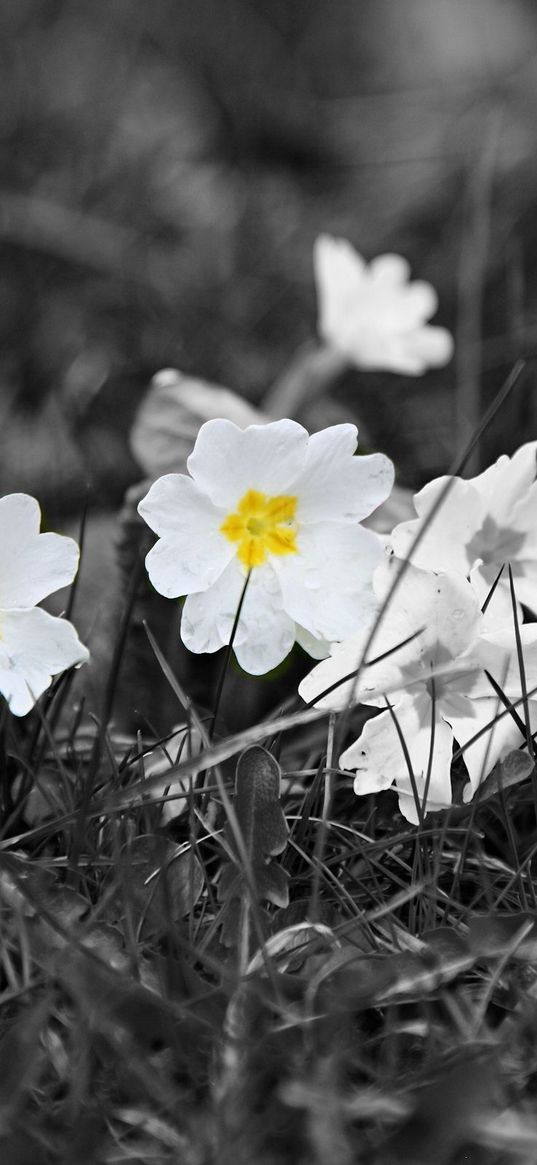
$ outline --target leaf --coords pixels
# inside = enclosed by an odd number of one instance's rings
[[[236,860],[223,863],[218,882],[218,900],[226,905],[226,912],[223,918],[222,942],[230,946],[235,944],[240,915],[237,905],[250,893],[250,886],[253,881],[258,901],[266,900],[284,909],[289,903],[288,875],[273,858],[283,852],[287,843],[288,829],[280,801],[281,770],[277,761],[263,746],[255,745],[242,753],[237,762],[234,809],[248,861],[248,877],[242,866],[242,856],[238,851],[236,839],[229,823],[226,827],[226,839]]]
[[[478,809],[501,791],[505,791],[527,779],[533,771],[534,763],[528,753],[521,749],[515,749],[510,752],[501,760],[497,762],[491,772],[481,784],[477,792],[469,801],[459,804],[459,795],[456,799],[457,803],[441,812],[448,816],[452,824],[467,817],[477,805]],[[469,790],[470,786],[464,778],[464,788]]]
[[[258,862],[260,857],[268,857],[280,854],[287,844],[288,828],[280,803],[280,793],[281,771],[277,761],[263,746],[256,745],[242,753],[237,763],[234,807],[248,853],[253,862]]]
[[[501,957],[510,951],[512,958],[522,961],[537,962],[537,913],[517,912],[512,914],[503,914],[493,913],[474,916],[469,923],[468,945],[475,958]],[[520,941],[516,942],[519,935]]]
[[[418,951],[366,956],[351,946],[344,946],[329,958],[324,957],[319,961],[318,969],[310,974],[310,989],[313,993],[320,986],[327,992],[330,1004],[335,1010],[348,1009],[361,1011],[400,999],[422,998],[437,991],[442,986],[451,982],[475,963],[476,955],[468,949],[465,939],[454,935],[452,941],[448,939],[448,928],[440,928],[436,931],[430,932]]]
[[[163,826],[189,811],[192,782],[200,770],[194,763],[194,757],[202,751],[203,742],[200,731],[194,726],[180,725],[173,735],[166,743],[165,747],[157,746],[144,764],[144,773],[146,780],[162,774],[162,783],[159,787],[152,784],[151,801],[157,801],[160,796],[177,798],[163,801],[160,812],[160,820]],[[168,776],[170,767],[186,757],[192,757],[192,771],[190,776],[175,781]]]
[[[229,419],[241,428],[264,422],[267,418],[232,391],[190,376],[186,376],[174,369],[164,369],[155,375],[137,413],[130,435],[131,449],[137,462],[150,478],[171,472],[186,472],[186,459],[191,452],[201,425],[208,420],[216,418]]]
[[[198,858],[189,851],[184,852],[166,837],[150,834],[135,838],[123,853],[124,858],[123,877],[125,892],[114,896],[108,916],[112,921],[119,922],[124,919],[126,911],[130,909],[132,920],[144,939],[166,933],[188,915],[200,897],[204,883],[203,873]]]
[[[254,871],[255,882],[259,897],[268,901],[279,908],[286,908],[289,903],[289,897],[288,876],[285,870],[276,862],[271,862],[267,865],[256,864]]]
[[[337,946],[339,942],[334,932],[328,927],[319,923],[312,923],[307,920],[281,929],[268,939],[263,951],[257,951],[251,961],[248,968],[249,973],[264,971],[267,956],[277,966],[279,972],[299,969],[312,955],[316,955],[321,951],[326,959]]]
[[[495,765],[492,771],[483,784],[480,794],[480,800],[486,800],[493,796],[501,790],[504,790],[525,780],[532,772],[534,768],[534,761],[524,750],[516,749],[509,753]]]

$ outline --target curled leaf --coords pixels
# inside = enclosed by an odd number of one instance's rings
[[[164,369],[155,375],[137,413],[130,435],[130,445],[135,459],[148,477],[155,477],[171,472],[185,472],[187,458],[191,452],[201,425],[207,420],[218,418],[230,420],[241,428],[264,422],[267,418],[232,391],[171,369]]]
[[[245,871],[233,831],[228,823],[226,830],[226,840],[236,859],[223,863],[218,885],[218,898],[226,907],[222,937],[225,945],[233,945],[236,939],[240,913],[239,907],[254,885],[257,901],[268,901],[283,909],[289,903],[288,878],[282,867],[273,858],[283,852],[287,843],[288,829],[280,801],[281,770],[278,762],[263,746],[255,745],[243,752],[237,762],[234,810],[241,835],[248,867]]]
[[[236,790],[234,806],[248,852],[253,862],[280,854],[287,844],[288,830],[280,802],[281,771],[277,761],[263,746],[255,745],[243,752],[238,760],[236,774]]]

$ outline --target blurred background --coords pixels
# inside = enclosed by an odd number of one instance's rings
[[[413,486],[448,464],[453,452],[453,384],[478,355],[486,391],[495,391],[516,355],[531,350],[537,340],[536,269],[537,8],[532,0],[182,0],[113,0],[3,0],[0,10],[0,433],[0,492],[22,489],[38,494],[51,516],[79,513],[89,481],[95,506],[113,507],[140,474],[128,449],[127,432],[151,374],[167,365],[226,384],[258,403],[298,346],[314,334],[316,313],[311,260],[312,242],[320,230],[347,236],[367,258],[389,249],[408,256],[415,276],[430,279],[440,294],[438,321],[461,335],[459,355],[451,366],[422,380],[358,374],[345,378],[338,391],[348,411],[365,412],[377,444],[396,457],[401,480]],[[493,455],[536,431],[531,376],[522,397],[489,438]]]

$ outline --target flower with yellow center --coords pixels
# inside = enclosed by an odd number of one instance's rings
[[[371,585],[372,572],[384,554],[381,538],[358,524],[386,499],[393,483],[393,465],[382,453],[356,458],[357,431],[355,425],[337,425],[311,436],[295,421],[283,420],[241,429],[228,420],[211,420],[202,426],[187,464],[189,475],[169,474],[155,481],[138,510],[159,538],[145,560],[152,585],[167,598],[185,596],[180,633],[187,647],[196,652],[213,652],[228,643],[247,577],[248,582],[233,646],[241,667],[260,675],[281,663],[297,639],[317,659],[328,653],[328,644],[359,628],[375,603]]]
[[[40,509],[36,500],[27,494],[11,494],[0,499],[0,692],[15,715],[24,716],[50,684],[52,677],[71,667],[87,660],[89,653],[79,640],[72,623],[53,616],[35,605],[41,600],[72,581],[78,567],[78,547],[72,539],[51,533],[40,534]]]
[[[229,514],[219,528],[232,543],[237,543],[237,555],[241,563],[248,569],[259,566],[266,562],[269,554],[280,555],[297,553],[295,516],[298,498],[284,495],[269,497],[255,489],[249,489],[240,500],[236,512]]]

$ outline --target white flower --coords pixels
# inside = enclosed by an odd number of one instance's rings
[[[412,551],[412,544],[449,479],[443,476],[427,484],[413,499],[418,518],[397,525],[391,535],[392,550],[400,559],[409,556],[415,565],[440,570],[457,570],[469,577],[482,604],[503,564],[505,569],[489,608],[489,619],[500,617],[511,608],[507,563],[511,565],[517,599],[537,613],[537,440],[521,446],[511,459],[504,455],[480,475],[468,480],[452,477],[450,489],[416,549]]]
[[[355,790],[359,795],[396,786],[402,815],[415,824],[419,818],[407,761],[394,716],[405,743],[423,813],[450,806],[452,800],[450,774],[454,740],[462,749],[470,781],[464,793],[468,801],[497,760],[524,741],[510,713],[493,723],[503,708],[485,674],[486,668],[510,700],[520,700],[521,690],[513,622],[488,633],[472,585],[460,575],[430,572],[408,567],[378,628],[368,655],[373,660],[413,636],[417,636],[382,661],[363,669],[358,680],[348,680],[317,704],[336,710],[346,707],[349,700],[385,709],[381,714],[367,722],[358,740],[345,750],[338,761],[343,768],[356,770]],[[307,702],[315,700],[325,689],[353,671],[360,663],[367,640],[367,632],[363,631],[332,648],[332,657],[321,662],[301,684],[300,693]],[[527,689],[529,693],[537,684],[537,625],[521,626]],[[373,583],[380,593],[385,590],[387,576],[401,565],[392,562],[391,570],[381,565]],[[537,722],[537,697],[529,701],[533,728]],[[477,740],[467,744],[482,729],[487,729]],[[518,704],[517,712],[523,720],[524,708]]]
[[[35,606],[44,598],[73,580],[78,564],[78,547],[72,539],[51,533],[40,534],[40,510],[36,499],[25,494],[11,494],[0,499],[0,690],[14,715],[25,715],[49,685],[53,676],[88,659],[89,653],[78,639],[75,629],[69,622],[51,615]]]
[[[145,560],[151,582],[160,593],[170,598],[186,595],[180,632],[186,646],[195,652],[213,652],[228,643],[247,575],[251,571],[233,648],[242,667],[252,674],[264,674],[284,659],[296,639],[318,659],[327,653],[328,643],[357,629],[373,608],[372,572],[384,554],[381,538],[357,524],[387,497],[393,482],[393,465],[382,453],[356,458],[357,428],[349,424],[333,426],[310,437],[302,426],[288,419],[241,429],[229,420],[209,420],[201,428],[187,464],[190,475],[168,474],[156,481],[138,507],[140,514],[160,537]]]
[[[314,244],[314,269],[319,305],[318,330],[325,343],[337,350],[351,363],[366,370],[386,370],[420,376],[430,367],[443,366],[450,360],[453,350],[452,337],[446,329],[428,325],[426,321],[437,311],[437,296],[432,286],[424,281],[409,283],[410,269],[405,259],[395,254],[380,255],[368,265],[347,240],[321,234]]]

